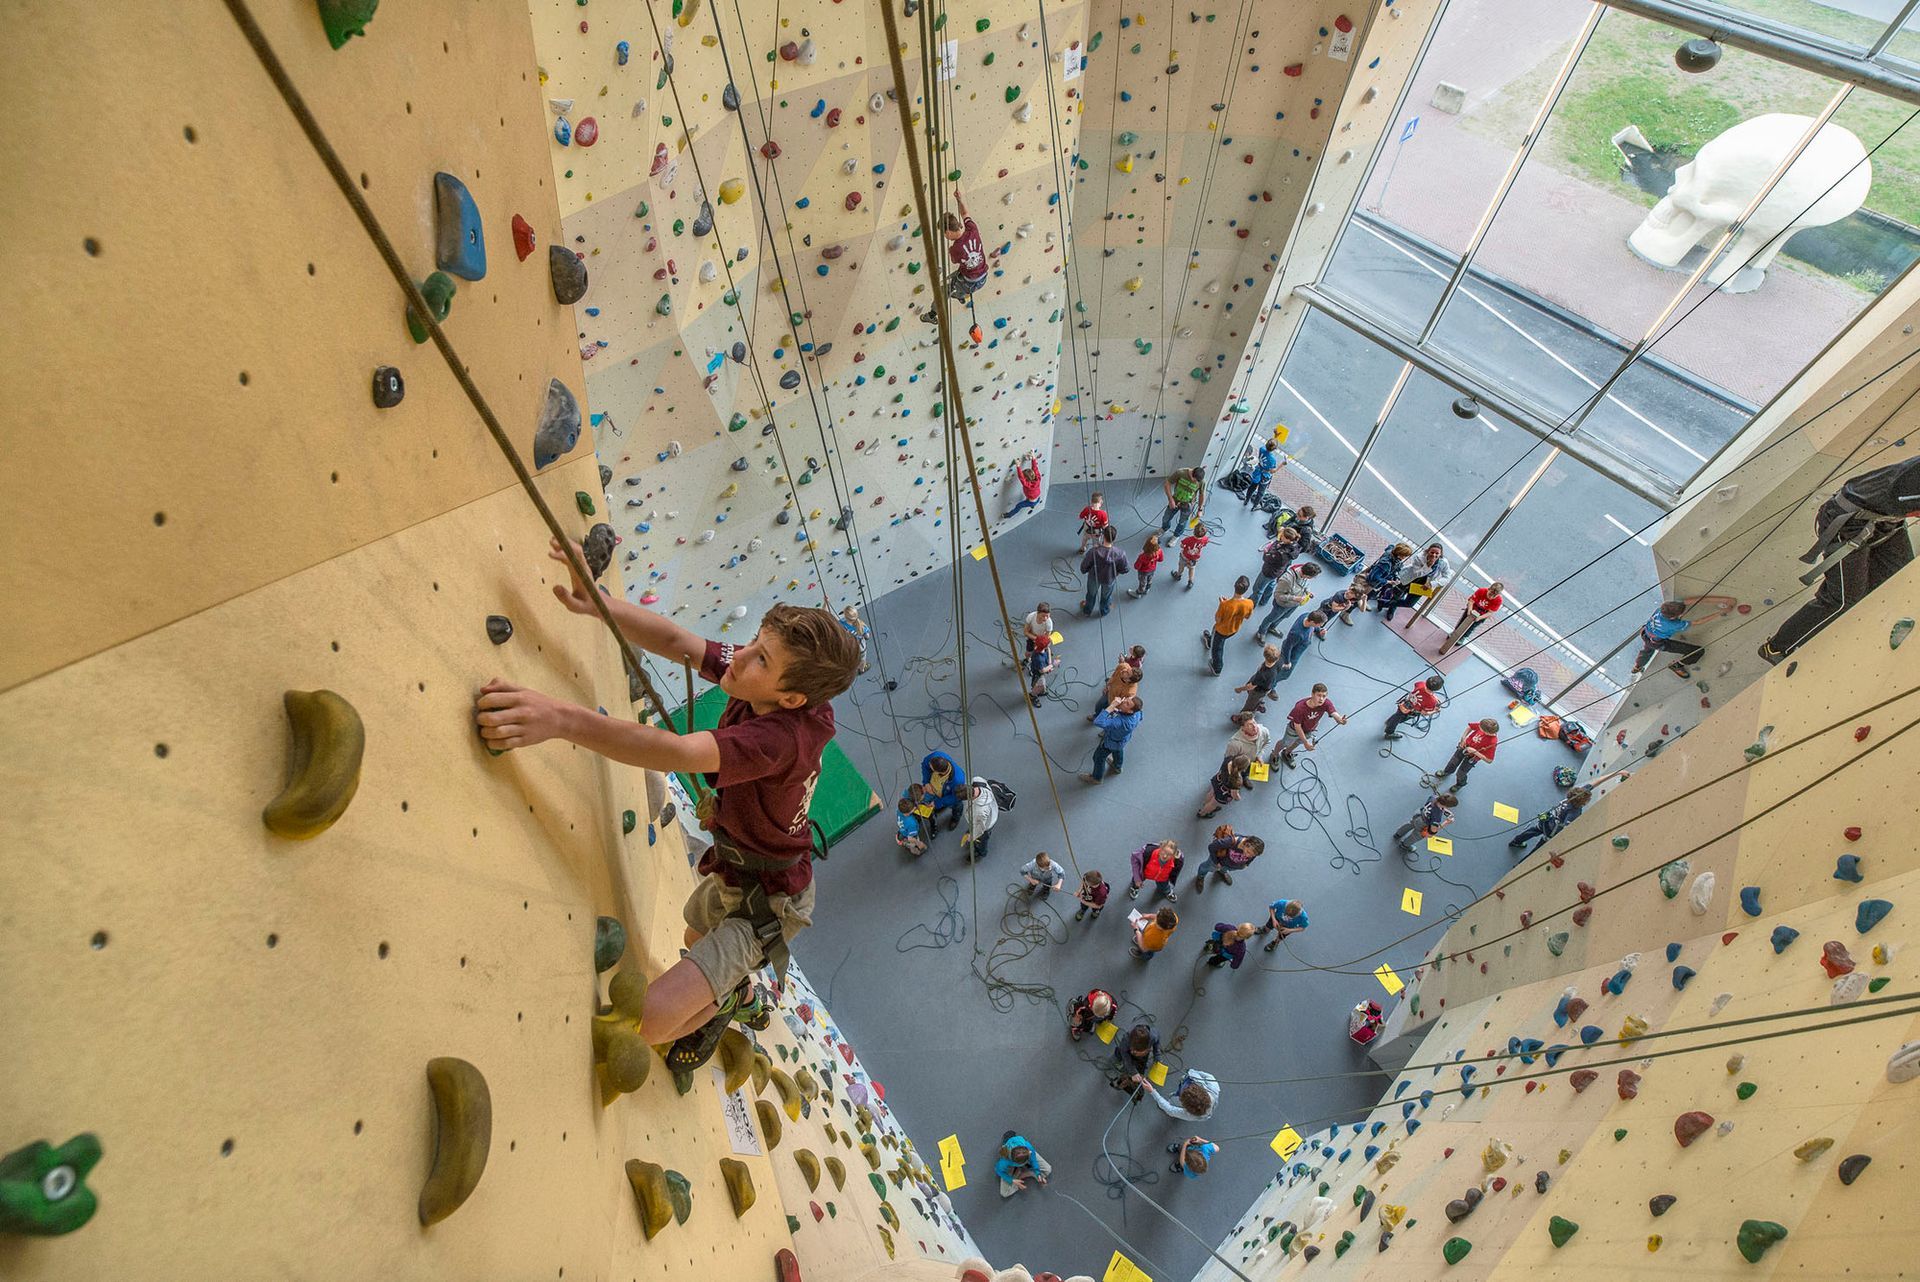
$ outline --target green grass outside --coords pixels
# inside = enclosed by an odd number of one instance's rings
[[[1679,71],[1671,57],[1687,34],[1615,10],[1602,20],[1535,152],[1536,159],[1650,207],[1655,199],[1620,178],[1620,156],[1610,139],[1623,125],[1636,124],[1653,145],[1691,152],[1729,126],[1767,111],[1817,115],[1837,82],[1731,48],[1713,71],[1697,76]],[[1874,180],[1865,207],[1910,224],[1920,225],[1920,121],[1906,125],[1912,109],[1864,90],[1857,90],[1835,116],[1835,123],[1851,130],[1873,154]],[[1475,111],[1466,122],[1478,132],[1510,142],[1519,138],[1563,58],[1564,46]],[[1802,0],[1741,0],[1742,9],[1843,39],[1872,40],[1876,24]]]

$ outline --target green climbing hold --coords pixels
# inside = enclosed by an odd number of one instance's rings
[[[1086,50],[1090,53],[1098,50],[1104,38],[1104,32],[1096,32],[1090,39]]]
[[[1364,1185],[1356,1184],[1353,1191],[1352,1198],[1352,1204],[1356,1207],[1361,1205],[1369,1195],[1369,1191]]]
[[[1467,1256],[1472,1249],[1472,1244],[1464,1238],[1455,1237],[1447,1240],[1443,1247],[1443,1255],[1448,1265],[1454,1265]]]
[[[735,412],[731,417],[728,424],[728,430],[731,432],[737,432],[743,429],[747,424],[747,418],[742,414]]]
[[[884,1178],[879,1173],[869,1173],[869,1179],[877,1194],[884,1200],[887,1195],[887,1186]]]
[[[629,809],[622,812],[622,828],[623,834],[632,834],[637,828],[637,813],[633,810]]]
[[[1005,101],[1010,104],[1019,98],[1021,91],[1018,85],[1009,85],[1005,92]]]
[[[1561,956],[1569,939],[1569,932],[1561,931],[1550,934],[1547,940],[1547,947],[1550,953],[1555,956]]]
[[[635,211],[635,218],[644,218],[648,216],[650,212],[650,203],[642,199]]]
[[[1549,1236],[1555,1248],[1562,1248],[1579,1230],[1579,1224],[1555,1214],[1549,1221]]]
[[[56,1148],[41,1139],[0,1158],[0,1233],[56,1237],[84,1226],[97,1209],[97,1198],[84,1180],[103,1155],[100,1143],[94,1134],[82,1133]]]
[[[995,58],[995,53],[990,51],[982,57],[982,66],[989,66],[993,65]]]
[[[1341,1258],[1352,1245],[1356,1234],[1351,1230],[1346,1230],[1335,1246],[1334,1251],[1336,1258]]]
[[[676,219],[672,225],[672,233],[677,236],[684,234],[686,224],[684,219]]]
[[[1138,134],[1132,131],[1124,131],[1115,138],[1116,145],[1124,148],[1133,146],[1138,141]]]
[[[1742,1256],[1750,1263],[1757,1263],[1771,1246],[1787,1237],[1789,1232],[1784,1226],[1776,1222],[1749,1219],[1742,1223],[1737,1236],[1737,1246]]]
[[[331,49],[338,50],[353,36],[365,36],[365,28],[375,15],[380,0],[318,0],[318,11]]]
[[[1628,848],[1630,844],[1630,839],[1626,836],[1622,835],[1613,837],[1611,840],[1612,847],[1617,850],[1624,850]]]
[[[739,300],[739,296],[737,290],[729,289],[722,296],[722,300],[723,304],[730,307],[737,306]]]
[[[943,9],[934,19],[932,23],[932,30],[937,31],[942,30],[946,22],[947,14]]]
[[[583,516],[591,516],[596,515],[594,500],[588,492],[578,491],[575,496],[577,508]]]
[[[954,168],[948,172],[948,181],[957,183],[963,174],[960,168]]]
[[[670,293],[663,293],[655,304],[654,311],[660,316],[670,316],[672,312],[672,302]]]
[[[1757,1085],[1750,1082],[1742,1082],[1737,1086],[1736,1091],[1737,1098],[1744,1101],[1752,1097],[1757,1092]]]
[[[625,950],[627,939],[623,924],[616,918],[604,915],[597,917],[594,948],[594,961],[596,973],[603,973],[611,968],[619,961]]]
[[[1868,986],[1868,991],[1872,993],[1877,993],[1887,986],[1890,981],[1889,977],[1882,976],[1870,980]]]
[[[1910,617],[1902,617],[1891,627],[1889,641],[1890,649],[1897,650],[1912,631],[1914,627],[1914,620]]]
[[[898,328],[900,321],[900,317],[893,317],[883,328],[883,332],[891,333]]]
[[[447,318],[456,289],[453,279],[447,273],[436,271],[420,283],[420,290],[435,321],[443,321]],[[420,319],[409,302],[406,319],[409,332],[416,345],[429,341],[430,333],[424,321]]]
[[[986,18],[981,18],[976,21],[975,28],[977,32],[984,32],[990,28],[990,20]]]
[[[792,1215],[787,1215],[787,1220],[789,1233],[794,1234],[799,1232],[801,1226],[798,1218]]]
[[[1618,1128],[1613,1133],[1613,1137],[1616,1142],[1623,1140],[1628,1133],[1627,1128]]]

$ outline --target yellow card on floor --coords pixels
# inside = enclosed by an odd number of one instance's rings
[[[943,1179],[949,1192],[964,1187],[966,1182],[964,1174],[964,1155],[956,1133],[939,1141],[939,1162]]]
[[[1430,852],[1442,856],[1451,856],[1453,852],[1453,847],[1451,839],[1435,836],[1427,839],[1426,845]]]
[[[1270,777],[1270,769],[1265,761],[1255,761],[1249,764],[1249,777],[1252,781],[1261,782],[1267,781]]]
[[[1270,1142],[1270,1147],[1284,1160],[1289,1159],[1302,1143],[1302,1137],[1289,1125],[1283,1125]]]
[[[1390,965],[1382,963],[1373,973],[1389,995],[1396,995],[1404,989],[1404,984]]]
[[[1155,1062],[1150,1067],[1146,1075],[1155,1086],[1165,1086],[1168,1074],[1167,1066],[1161,1062]]]
[[[1403,894],[1400,907],[1402,911],[1416,916],[1420,915],[1423,898],[1422,892],[1409,888],[1403,888]]]
[[[1101,1021],[1094,1029],[1096,1035],[1103,1044],[1110,1044],[1117,1033],[1117,1026],[1111,1021]]]
[[[1517,703],[1510,708],[1509,713],[1510,718],[1516,726],[1525,726],[1533,722],[1536,718],[1536,714],[1523,704]]]
[[[1518,823],[1520,816],[1518,809],[1503,802],[1494,802],[1492,812],[1495,818],[1510,823]]]
[[[987,555],[987,548],[983,543],[971,549],[970,555],[976,560],[983,560]]]
[[[1058,644],[1062,643],[1064,639],[1062,634],[1058,631],[1050,632],[1050,644]]]
[[[1122,1253],[1116,1249],[1103,1276],[1102,1282],[1153,1282],[1152,1277],[1141,1269]]]

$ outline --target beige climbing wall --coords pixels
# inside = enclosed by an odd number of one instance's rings
[[[948,562],[955,520],[947,488],[946,407],[933,328],[917,318],[931,300],[879,9],[872,0],[652,7],[662,41],[639,0],[603,0],[586,10],[561,2],[532,7],[550,153],[567,242],[585,255],[592,281],[576,317],[602,459],[616,474],[611,496],[633,596],[648,594],[691,626],[725,630],[736,608],[752,621],[773,601],[853,603]],[[959,364],[990,520],[1009,507],[1011,459],[1051,443],[1064,290],[1056,170],[1073,146],[1078,120],[1063,108],[1057,147],[1045,103],[1048,74],[1060,92],[1061,55],[1084,36],[1084,5],[1048,0],[1045,49],[1034,4],[997,0],[953,11],[939,36],[953,75],[938,82],[949,144],[932,169],[954,171],[982,232],[994,272],[976,300],[984,342],[967,341],[968,313],[954,307]],[[922,113],[918,23],[902,18],[911,106]],[[964,548],[980,541],[964,475],[958,525]],[[572,141],[563,147],[550,133],[564,104]],[[704,197],[714,216],[711,235],[694,234]],[[596,140],[583,149],[579,129],[591,117]],[[739,110],[725,108],[727,84],[738,89]]]
[[[1365,43],[1374,5],[1367,0],[1314,0],[1307,4],[1140,11],[1123,3],[1095,4],[1089,22],[1089,67],[1079,87],[1083,154],[1073,193],[1076,311],[1066,336],[1084,350],[1084,417],[1068,410],[1054,455],[1058,475],[1138,476],[1200,461],[1215,419],[1233,392],[1243,352],[1251,339],[1349,82],[1377,74]]]
[[[14,399],[5,495],[10,540],[0,827],[0,1017],[8,1043],[0,1153],[93,1132],[105,1154],[88,1178],[100,1209],[69,1236],[0,1239],[0,1274],[10,1279],[255,1277],[326,1270],[368,1277],[772,1277],[774,1251],[790,1246],[811,1279],[886,1277],[890,1260],[955,1260],[971,1250],[883,1105],[853,1110],[854,1086],[875,1090],[821,1015],[788,1010],[760,1039],[775,1061],[822,1084],[775,1149],[750,1125],[756,1205],[736,1220],[717,1165],[735,1146],[719,1090],[704,1075],[684,1098],[659,1066],[640,1092],[599,1107],[588,1026],[600,1000],[591,958],[596,916],[618,914],[632,935],[625,965],[655,974],[675,957],[691,872],[679,827],[652,820],[642,774],[561,745],[490,757],[473,732],[472,697],[494,675],[630,716],[618,652],[602,630],[553,603],[545,528],[436,354],[406,338],[400,296],[222,7],[57,7],[16,14],[3,62],[13,120],[47,119],[44,85],[57,81],[86,108],[61,115],[63,148],[7,133],[13,235],[1,276],[15,341],[0,358]],[[446,1],[383,8],[363,38],[329,50],[311,2],[260,0],[259,22],[415,277],[432,270],[433,172],[456,172],[474,193],[488,242],[487,277],[461,284],[445,329],[526,458],[549,377],[584,386],[542,254],[518,261],[508,223],[559,224],[530,28],[523,11]],[[283,692],[332,689],[354,705],[367,733],[358,789],[338,823],[305,843],[273,837],[259,813],[283,786],[290,747]],[[484,1177],[451,1218],[422,1230],[415,1209],[436,1142],[425,1064],[436,1055],[467,1059],[489,1082],[493,1132]],[[691,1217],[646,1243],[622,1166],[635,1156],[682,1170],[694,1190]],[[849,1176],[823,1226],[786,1194],[798,1145],[844,1154]],[[589,438],[535,481],[572,533],[588,528],[574,496],[603,502]],[[371,373],[398,365],[408,390],[396,409],[371,407]],[[488,614],[510,616],[515,634],[496,648],[484,629]],[[859,1144],[883,1159],[877,1189]]]
[[[1895,1278],[1912,1275],[1914,1233],[1902,1211],[1905,1177],[1920,1149],[1920,1084],[1887,1080],[1888,1056],[1920,1035],[1920,1016],[1895,1003],[1891,1018],[1666,1057],[1661,1052],[1805,1026],[1808,1018],[1736,1026],[1735,1021],[1796,1009],[1839,1020],[1875,1012],[1864,1003],[1915,989],[1909,914],[1920,890],[1920,855],[1909,838],[1920,813],[1911,785],[1920,711],[1914,648],[1890,648],[1890,630],[1920,596],[1920,571],[1910,568],[1806,647],[1793,674],[1781,667],[1727,702],[1548,844],[1564,863],[1540,854],[1454,923],[1413,976],[1392,1026],[1411,1042],[1411,1059],[1368,1117],[1294,1121],[1310,1142],[1295,1156],[1299,1177],[1270,1185],[1219,1250],[1254,1279],[1277,1277],[1312,1245],[1339,1277],[1746,1276]],[[1568,1051],[1559,1068],[1594,1065],[1590,1083],[1562,1074],[1518,1081],[1546,1065],[1509,1060],[1476,1065],[1467,1097],[1460,1062],[1509,1050],[1510,1038],[1579,1047],[1586,1027],[1593,1049]],[[1789,1235],[1750,1266],[1736,1244],[1748,1219],[1783,1225]],[[1821,959],[1829,940],[1843,947],[1857,977],[1831,978]],[[1682,1147],[1675,1122],[1695,1110],[1712,1119],[1706,1133]],[[1456,1225],[1445,1209],[1475,1186],[1487,1199]],[[1620,1044],[1630,1018],[1675,1036]],[[1589,1005],[1560,1026],[1555,1008],[1567,992]],[[1851,1185],[1838,1178],[1843,1158],[1872,1159]],[[1845,853],[1858,855],[1859,882],[1834,877]],[[1442,1247],[1457,1236],[1471,1251],[1448,1269]],[[1405,1219],[1381,1254],[1382,1212]],[[1578,1228],[1557,1248],[1548,1227],[1557,1216]],[[1878,923],[1860,915],[1870,900],[1892,905]],[[1667,896],[1657,870],[1684,855],[1689,867],[1670,870]],[[1757,916],[1740,905],[1744,887],[1757,887]],[[1648,1201],[1664,1194],[1678,1200],[1657,1218]],[[1765,725],[1769,749],[1743,771]],[[1697,909],[1692,894],[1709,873],[1714,884]],[[1330,1256],[1350,1231],[1349,1254]]]
[[[1814,517],[1822,502],[1851,476],[1902,461],[1920,451],[1912,435],[1914,397],[1920,393],[1920,363],[1913,360],[1913,328],[1920,323],[1920,280],[1910,274],[1892,287],[1769,405],[1692,487],[1655,539],[1654,553],[1667,599],[1706,597],[1692,609],[1689,636],[1710,652],[1690,682],[1677,682],[1656,662],[1650,677],[1631,686],[1586,765],[1589,778],[1631,769],[1650,751],[1656,752],[1770,670],[1756,650],[1814,591],[1797,580],[1807,567],[1795,559],[1814,542]]]
[[[1250,431],[1257,428],[1262,436],[1278,421],[1259,414],[1277,379],[1288,348],[1308,309],[1292,291],[1321,277],[1350,208],[1366,176],[1368,162],[1395,121],[1399,101],[1442,6],[1438,0],[1397,0],[1379,7],[1366,31],[1352,77],[1338,106],[1321,163],[1312,172],[1303,209],[1281,251],[1280,264],[1269,277],[1264,305],[1218,412],[1205,458],[1209,466],[1230,467]]]

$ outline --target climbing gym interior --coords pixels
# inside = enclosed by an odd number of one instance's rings
[[[139,6],[16,5],[1,52],[6,202],[0,780],[0,1277],[713,1278],[803,1282],[1255,1282],[1299,1278],[1912,1278],[1920,1240],[1901,1190],[1920,1157],[1920,988],[1905,933],[1920,885],[1914,517],[1920,513],[1920,5],[1908,0],[1253,0],[1201,9],[1071,0],[230,0]]]

